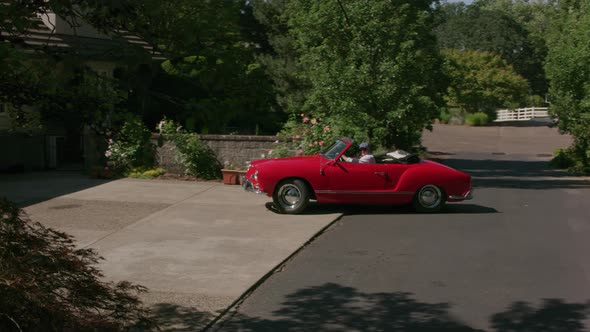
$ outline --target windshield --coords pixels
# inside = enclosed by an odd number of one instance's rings
[[[345,142],[341,140],[337,140],[336,142],[329,147],[323,155],[324,156],[329,159],[334,159],[346,148],[346,144]]]

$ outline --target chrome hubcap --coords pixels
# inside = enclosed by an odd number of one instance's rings
[[[295,186],[291,184],[288,184],[284,185],[280,188],[279,195],[282,205],[290,207],[296,206],[295,205],[300,201],[301,197],[301,193],[299,189]]]
[[[431,186],[427,186],[423,188],[422,188],[419,194],[419,198],[420,202],[423,206],[430,207],[435,207],[440,203],[441,197],[442,196],[440,191],[437,187]]]

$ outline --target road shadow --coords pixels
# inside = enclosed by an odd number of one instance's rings
[[[151,306],[152,316],[158,327],[158,331],[199,331],[203,329],[217,316],[209,312],[203,312],[191,307],[187,307],[168,303],[159,303]]]
[[[69,171],[44,171],[42,172],[30,172],[14,174],[0,174],[0,197],[4,197],[17,204],[21,208],[36,204],[50,199],[79,191],[107,183],[113,180],[97,179],[91,178],[81,172]]]
[[[403,292],[381,293],[368,293],[334,283],[327,283],[320,286],[305,288],[288,295],[280,307],[272,312],[272,318],[249,317],[238,312],[219,326],[215,331],[411,331],[443,331],[485,331],[470,326],[455,317],[449,312],[451,307],[450,303],[425,303],[414,299],[412,293]],[[567,303],[560,299],[546,299],[538,308],[526,302],[516,302],[508,306],[505,311],[490,316],[490,326],[497,332],[535,331],[554,332],[584,332],[584,320],[588,317],[590,304]]]
[[[548,161],[530,161],[508,160],[492,160],[494,159],[478,160],[450,158],[438,160],[439,162],[456,169],[467,173],[474,177],[494,177],[509,176],[532,177],[571,177],[571,175],[565,171],[551,168]]]
[[[502,179],[501,178],[495,179],[481,179],[475,178],[472,185],[476,188],[502,188],[525,189],[541,190],[552,189],[590,189],[590,181],[584,180],[574,180],[540,179]]]
[[[553,119],[545,118],[536,118],[538,119],[523,120],[505,121],[491,122],[486,126],[495,127],[548,127],[550,128],[555,127],[555,123]]]
[[[564,170],[552,169],[547,161],[529,161],[507,160],[474,160],[449,158],[438,161],[444,164],[466,173],[473,177],[473,186],[477,188],[500,188],[533,189],[539,190],[548,189],[579,189],[590,188],[590,181],[582,177],[576,178]]]
[[[374,215],[385,214],[392,215],[417,214],[412,207],[407,205],[401,206],[374,205],[360,204],[319,204],[316,202],[310,202],[308,206],[301,215],[313,215],[334,214],[341,213],[345,215]],[[455,204],[451,203],[446,205],[439,213],[452,214],[476,214],[499,213],[496,209],[475,204],[464,204],[466,203]],[[268,202],[264,205],[267,209],[275,213],[280,214],[272,202]]]
[[[564,331],[577,332],[588,331],[589,326],[584,326],[589,323],[584,321],[590,316],[590,301],[583,303],[567,303],[560,299],[544,299],[540,307],[536,307],[526,302],[521,301],[512,303],[506,311],[495,314],[491,317],[491,326],[498,332],[511,332],[516,331],[531,332],[535,331],[558,332]]]

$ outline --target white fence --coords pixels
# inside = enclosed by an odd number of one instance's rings
[[[532,107],[530,108],[522,108],[511,110],[506,109],[502,110],[496,110],[497,116],[496,122],[507,121],[524,121],[539,118],[549,119],[548,107]]]

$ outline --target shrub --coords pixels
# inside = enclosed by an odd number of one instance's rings
[[[468,125],[473,126],[483,126],[488,124],[489,122],[489,117],[486,113],[480,112],[476,112],[478,113],[467,114],[465,119],[465,123]]]
[[[195,176],[204,179],[213,179],[221,177],[220,166],[213,151],[195,135],[188,132],[178,124],[171,120],[163,119],[158,126],[158,128],[165,139],[173,141],[178,152],[177,159],[185,168],[185,174]]]
[[[104,275],[95,267],[101,258],[91,249],[76,249],[72,237],[28,220],[17,206],[0,197],[0,331],[122,331],[134,329],[148,330],[154,327],[148,311],[143,307],[136,294],[146,291],[144,287],[127,282],[113,283],[102,281]]]
[[[555,168],[563,169],[567,169],[570,173],[577,174],[590,174],[590,166],[585,165],[583,158],[581,158],[579,153],[574,148],[570,147],[571,148],[559,149],[554,153],[554,158],[550,161],[550,165]]]
[[[134,168],[129,174],[129,177],[135,178],[146,179],[152,179],[160,176],[165,174],[167,172],[162,168],[148,169],[144,167],[136,167],[138,168]]]
[[[442,109],[440,113],[439,118],[440,122],[444,124],[448,124],[451,119],[452,116],[447,109]]]
[[[106,164],[119,173],[127,173],[134,167],[152,167],[154,163],[155,146],[150,142],[151,133],[145,126],[140,118],[136,116],[128,116],[123,126],[115,134],[112,138],[108,138],[108,147],[105,153],[108,161]]]

